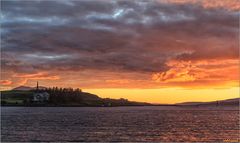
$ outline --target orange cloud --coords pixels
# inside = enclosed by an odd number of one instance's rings
[[[239,78],[238,75],[238,60],[204,60],[192,62],[193,61],[173,61],[175,60],[168,62],[167,64],[170,68],[168,71],[164,72],[156,73],[152,74],[152,80],[153,80],[158,83],[175,83],[179,85],[187,85],[191,84],[194,85],[198,83],[202,85],[208,85],[212,83],[230,83],[235,82],[236,84]]]
[[[129,83],[129,80],[124,79],[120,79],[118,80],[106,80],[107,83],[122,84],[126,84]]]
[[[164,2],[172,3],[183,4],[187,3],[194,4],[198,4],[204,7],[205,8],[224,8],[237,11],[240,10],[240,1],[238,0],[165,0]],[[159,1],[162,2],[161,0]]]
[[[12,81],[8,80],[0,80],[1,85],[5,86],[12,85],[14,83]]]
[[[12,77],[22,78],[33,79],[38,79],[43,80],[41,79],[45,80],[43,79],[48,80],[55,80],[60,79],[59,76],[55,76],[49,75],[50,74],[43,72],[39,72],[41,73],[29,74],[16,74]]]
[[[181,62],[177,63],[170,63],[167,65],[171,67],[171,69],[165,72],[158,73],[154,73],[152,77],[152,79],[156,81],[157,82],[181,82],[192,81],[196,80],[196,78],[192,73],[191,75],[190,71],[192,67],[191,66],[191,62]]]
[[[40,73],[28,74],[16,74],[11,77],[19,79],[18,80],[18,85],[23,85],[27,84],[29,80],[56,80],[60,79],[60,77],[55,75],[51,75],[45,72],[38,72]]]

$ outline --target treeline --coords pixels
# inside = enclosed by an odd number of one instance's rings
[[[67,88],[51,87],[53,88],[48,88],[39,90],[36,92],[46,92],[50,95],[49,98],[49,103],[55,104],[59,104],[74,103],[78,103],[78,104],[82,102],[82,90],[78,88],[76,89],[71,88]]]

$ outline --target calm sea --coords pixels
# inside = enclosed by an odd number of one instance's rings
[[[217,142],[228,141],[235,141],[239,140],[239,110],[217,109],[197,109],[174,107],[115,107],[109,108],[99,107],[1,107],[1,140],[5,142],[8,141],[14,142],[15,141],[26,141],[30,142],[37,141],[73,141],[77,142],[86,141],[99,141],[103,142],[110,141],[141,141],[145,142],[160,141],[213,141]]]

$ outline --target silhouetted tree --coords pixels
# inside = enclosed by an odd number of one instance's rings
[[[69,88],[64,88],[52,87],[54,88],[50,88],[44,89],[44,91],[49,93],[50,94],[49,101],[50,103],[57,104],[76,103],[81,103],[82,101],[82,93],[81,89],[78,88],[74,90],[75,89]]]

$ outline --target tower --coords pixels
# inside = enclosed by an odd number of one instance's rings
[[[38,92],[39,86],[38,85],[38,81],[37,80],[37,85],[36,89]]]

